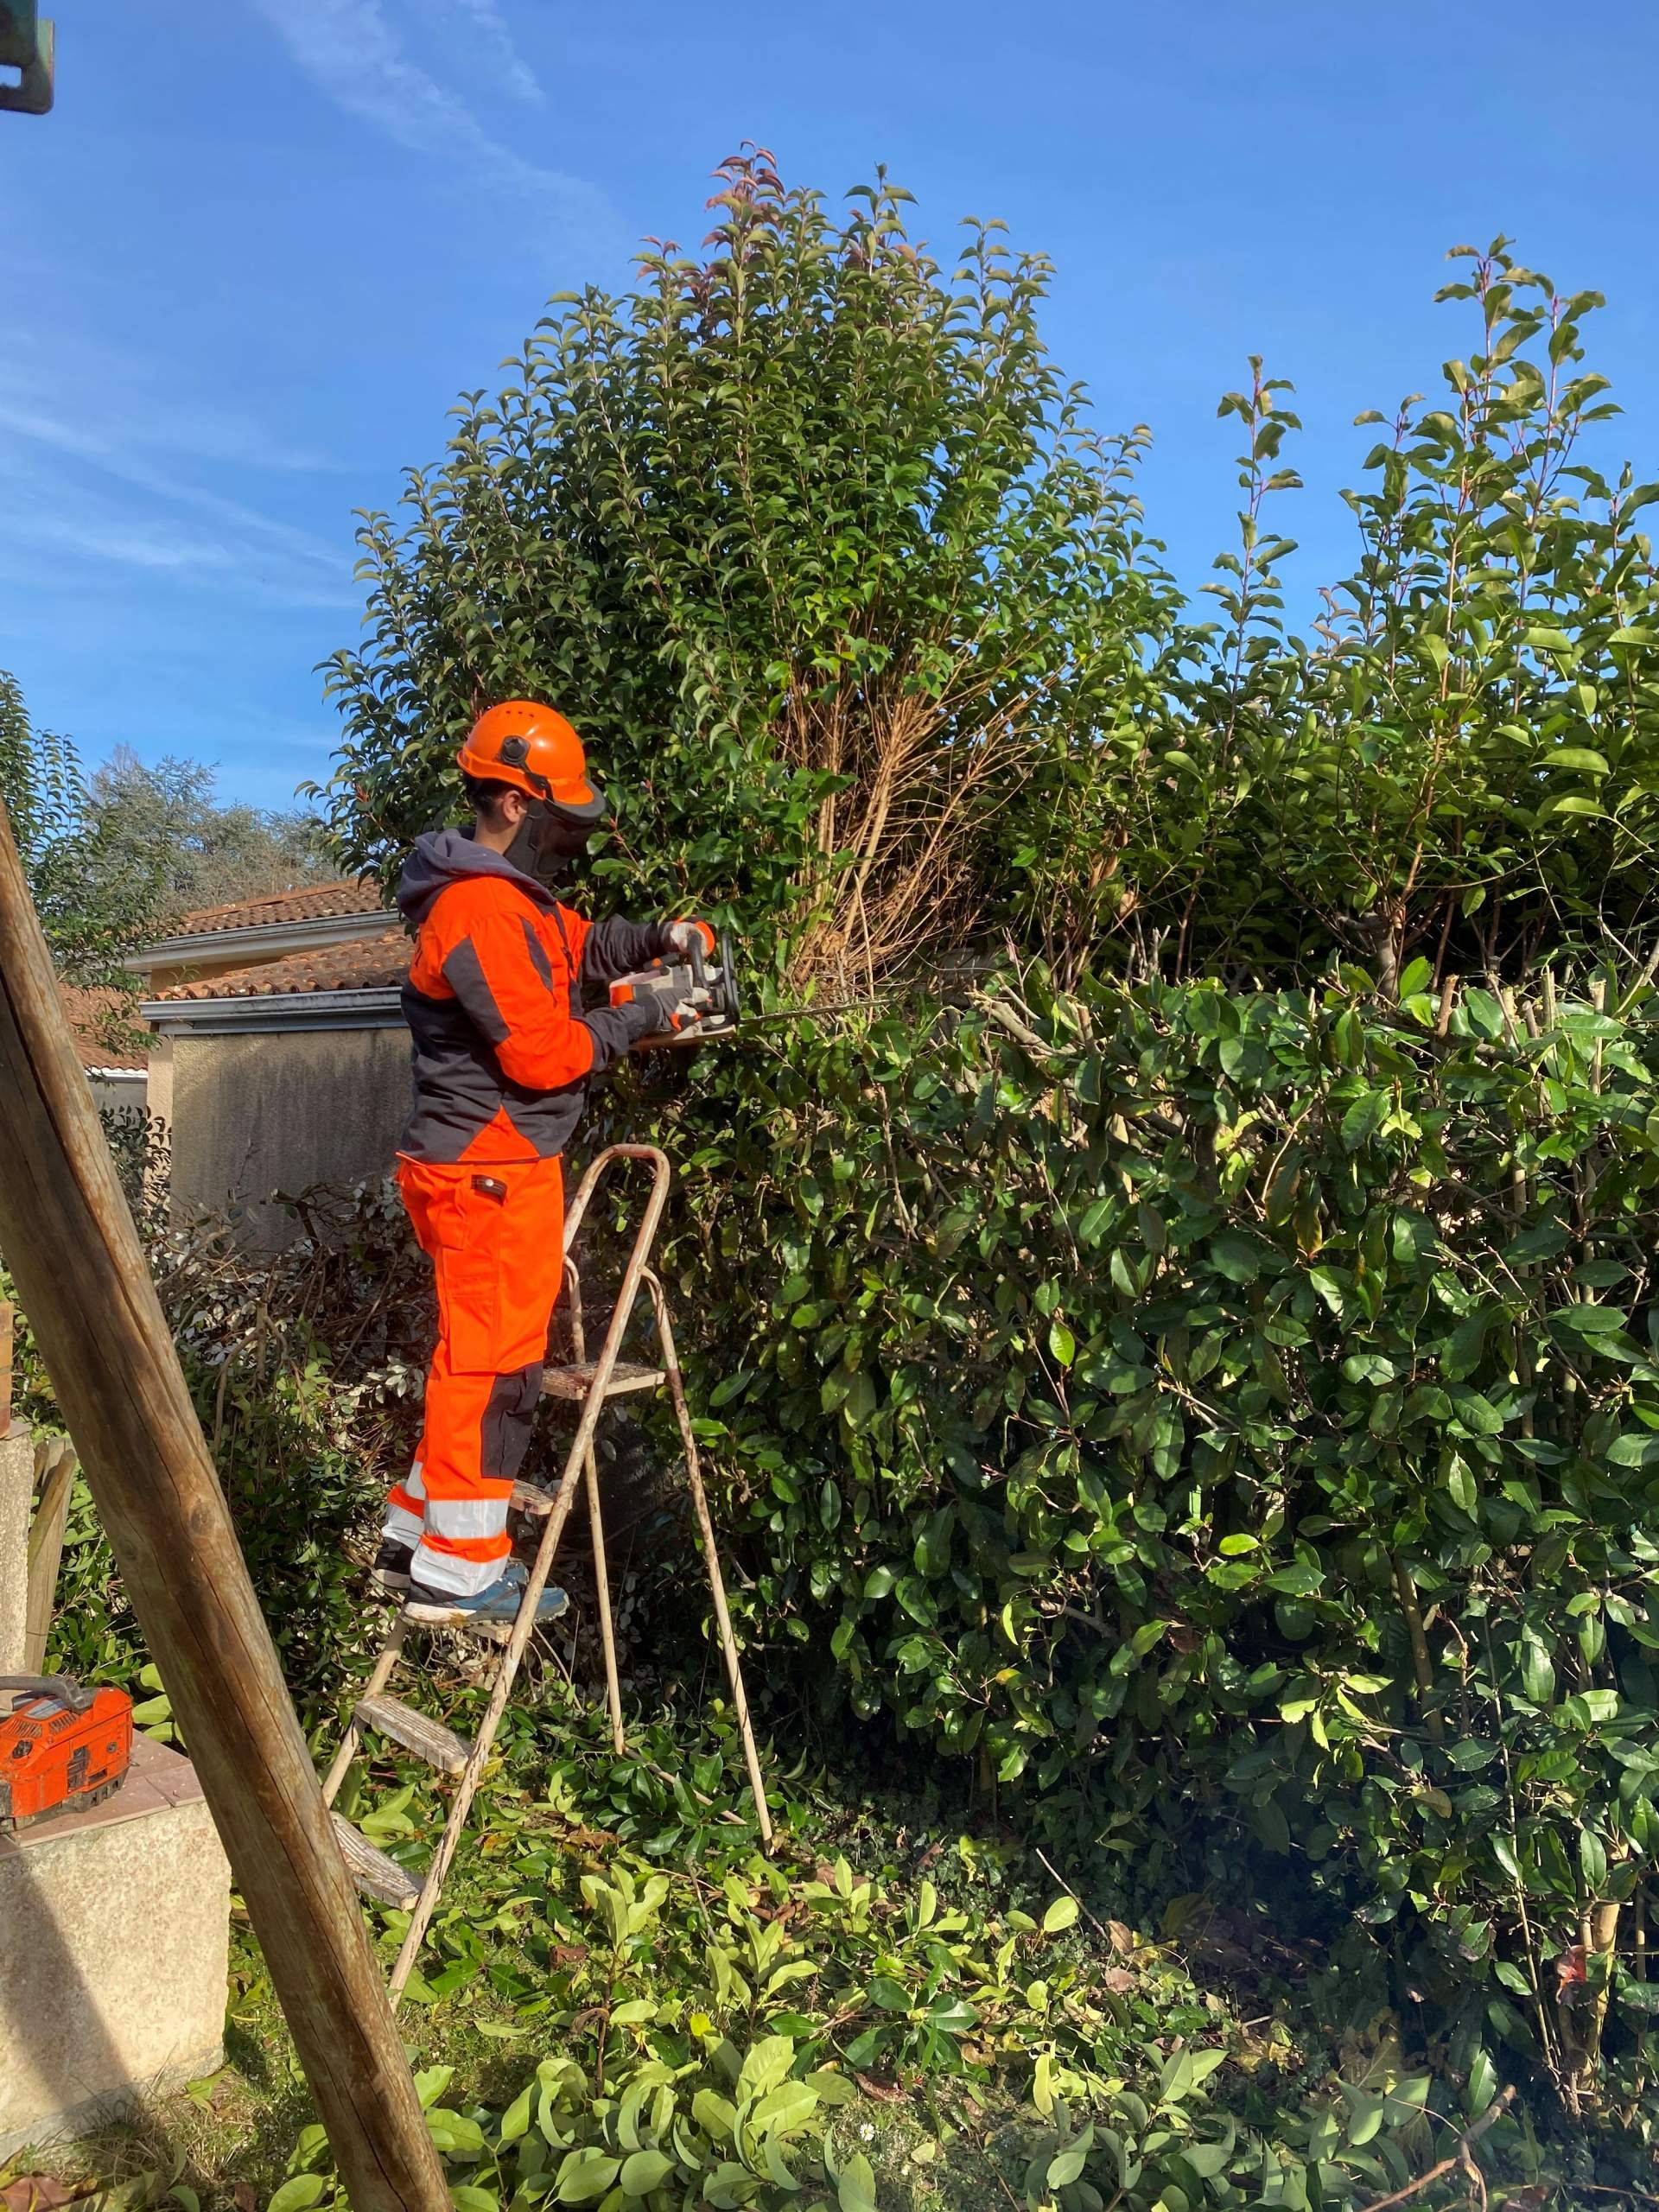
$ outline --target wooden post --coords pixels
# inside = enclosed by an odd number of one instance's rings
[[[35,1461],[38,1497],[28,1541],[24,1638],[22,1671],[26,1674],[45,1673],[45,1654],[49,1635],[77,1462],[72,1443],[53,1440],[35,1446]]]
[[[147,1641],[171,1697],[356,2212],[448,2212],[450,2199],[353,1888],[332,1832],[312,1764],[63,1015],[55,980],[3,806],[0,812],[0,1240]]]

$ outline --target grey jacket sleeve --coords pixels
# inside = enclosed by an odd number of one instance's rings
[[[590,1010],[575,1018],[592,1033],[594,1046],[593,1073],[598,1074],[626,1055],[633,1044],[661,1027],[661,1012],[654,1000],[637,1000],[620,1007],[607,1007]]]
[[[616,915],[594,923],[588,930],[582,950],[582,980],[585,982],[606,982],[648,966],[653,960],[667,957],[674,950],[668,923],[639,923]]]

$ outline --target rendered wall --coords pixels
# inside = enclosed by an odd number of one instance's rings
[[[306,1032],[261,1031],[231,1036],[176,1034],[168,1041],[166,1073],[152,1063],[151,1105],[171,1122],[173,1210],[181,1218],[200,1210],[230,1212],[243,1248],[257,1253],[279,1250],[302,1233],[296,1216],[272,1200],[277,1192],[297,1194],[320,1183],[348,1183],[391,1173],[410,1094],[408,1032],[400,1027]]]

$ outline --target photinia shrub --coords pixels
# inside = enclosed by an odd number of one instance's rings
[[[1579,999],[1521,1012],[1467,991],[1442,1035],[1420,962],[1390,1016],[1347,992],[1229,996],[1215,987],[1084,991],[1028,1007],[895,1008],[857,1025],[808,1022],[734,1048],[673,1129],[691,1197],[674,1262],[698,1325],[702,1431],[751,1567],[750,1636],[811,1656],[830,1694],[940,1754],[970,1758],[1126,1859],[1199,1835],[1215,1850],[1295,1857],[1298,1877],[1350,1925],[1346,1963],[1393,1967],[1473,2035],[1527,2049],[1579,2094],[1611,2017],[1633,2051],[1650,2004],[1637,1953],[1659,1778],[1659,1351],[1649,1271],[1659,1227],[1658,1042],[1643,1012],[1618,1018]]]

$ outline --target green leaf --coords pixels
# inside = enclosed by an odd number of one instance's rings
[[[1498,2093],[1501,2084],[1495,2065],[1484,2049],[1478,2049],[1470,2064],[1466,2109],[1471,2120],[1477,2119],[1488,2110]]]
[[[508,2107],[502,2119],[500,2128],[501,2139],[506,2142],[517,2141],[528,2133],[540,2088],[539,2082],[532,2082],[519,2094]]]
[[[777,2035],[765,2038],[750,2048],[743,2061],[736,2084],[738,2101],[760,2100],[788,2074],[794,2060],[795,2044],[790,2037]]]
[[[1556,1308],[1549,1316],[1550,1327],[1558,1334],[1590,1342],[1622,1332],[1627,1325],[1626,1317],[1620,1310],[1591,1302],[1583,1302]]]
[[[1261,1260],[1257,1249],[1250,1240],[1241,1235],[1228,1233],[1213,1237],[1209,1247],[1210,1265],[1229,1281],[1243,1285],[1255,1281],[1261,1272]]]
[[[1087,1208],[1077,1223],[1076,1234],[1080,1243],[1090,1247],[1097,1243],[1109,1224],[1116,1209],[1116,1200],[1109,1194],[1097,1199]]]
[[[863,2153],[855,2152],[850,2155],[842,2166],[839,2176],[837,2201],[840,2212],[880,2212],[875,2194],[874,2172],[869,2161]]]
[[[863,1428],[871,1419],[876,1408],[876,1395],[874,1383],[868,1371],[861,1370],[850,1378],[842,1410],[849,1426],[855,1430]]]
[[[307,2174],[297,2176],[281,2185],[270,2198],[266,2212],[307,2212],[319,2202],[327,2184],[322,2176]]]
[[[737,2124],[736,2107],[728,2101],[708,2088],[698,2090],[692,2101],[692,2116],[696,2124],[715,2142],[729,2141],[735,2136]]]
[[[658,2149],[640,2149],[623,2161],[619,2179],[625,2194],[633,2197],[642,2197],[658,2186],[675,2171],[675,2162]]]
[[[760,2134],[772,2131],[783,2136],[797,2131],[811,2120],[818,2103],[817,2093],[804,2082],[791,2079],[783,2082],[760,2101],[750,2115],[750,2125]]]
[[[1068,1894],[1053,1900],[1044,1914],[1041,1924],[1044,1934],[1055,1935],[1075,1925],[1079,1916],[1079,1907],[1076,1899]]]
[[[1387,1116],[1392,1103],[1390,1094],[1382,1091],[1365,1092],[1350,1106],[1343,1116],[1340,1131],[1342,1143],[1348,1151],[1356,1152],[1373,1138]]]
[[[560,2201],[570,2203],[586,2203],[598,2199],[617,2179],[621,2170],[622,2159],[594,2148],[575,2148],[568,2152],[558,2168],[555,2186]]]

